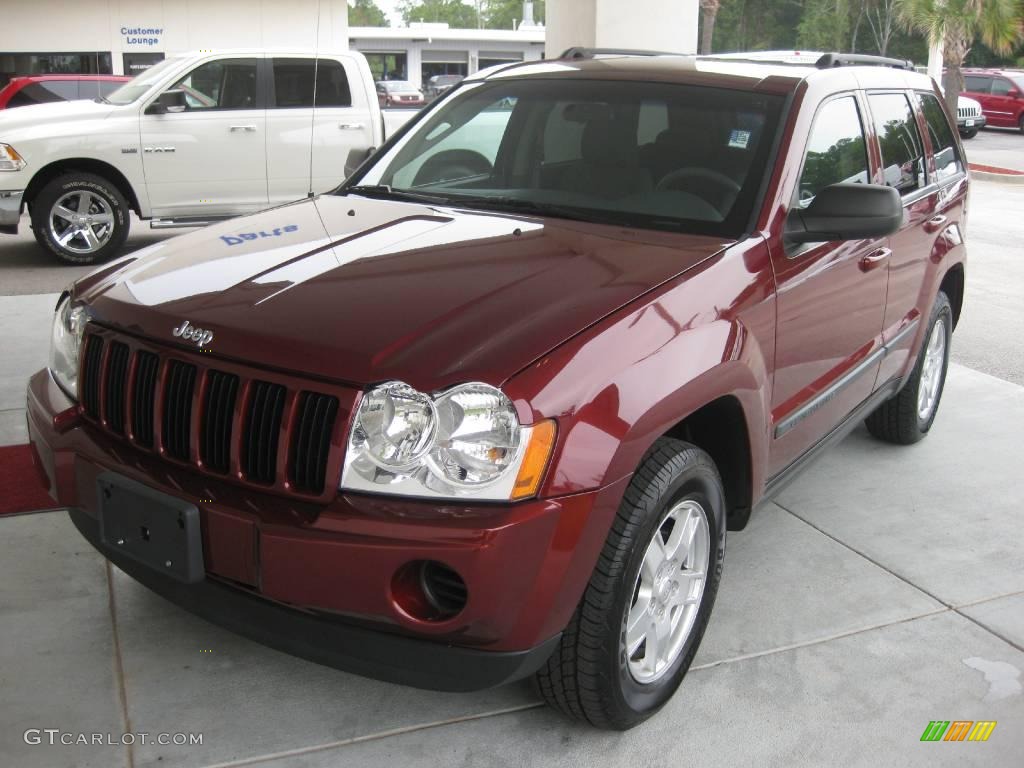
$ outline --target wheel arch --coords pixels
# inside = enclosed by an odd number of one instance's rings
[[[946,272],[941,280],[939,290],[946,294],[951,304],[953,319],[953,328],[955,329],[959,320],[964,299],[965,283],[965,271],[963,263],[959,262],[952,265]]]
[[[90,158],[68,158],[54,161],[41,168],[31,179],[24,194],[24,200],[30,210],[37,195],[54,179],[64,174],[76,172],[93,174],[108,180],[118,189],[128,202],[130,207],[136,214],[142,216],[139,199],[132,185],[120,170],[106,162]]]

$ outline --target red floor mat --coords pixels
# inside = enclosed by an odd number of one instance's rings
[[[42,486],[39,477],[39,472],[33,463],[31,449],[28,444],[0,447],[0,515],[43,510],[55,508],[57,504]]]

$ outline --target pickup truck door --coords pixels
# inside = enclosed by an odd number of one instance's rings
[[[257,57],[211,59],[199,64],[167,90],[178,92],[186,105],[155,115],[156,97],[144,107],[140,119],[140,137],[146,184],[153,217],[191,217],[232,215],[256,211],[267,207],[266,142],[266,113]]]
[[[771,256],[777,284],[776,368],[773,385],[769,478],[781,472],[835,427],[874,390],[882,352],[882,329],[886,295],[888,241],[884,239],[806,244],[802,246],[772,247]],[[830,184],[847,181],[867,182],[870,178],[867,144],[861,118],[864,111],[855,96],[847,93],[824,102],[816,113],[803,154],[800,176],[791,206],[807,206],[817,192]]]
[[[346,162],[351,151],[363,152],[375,144],[374,133],[376,106],[369,102],[360,72],[349,59],[277,56],[267,60],[270,73],[270,99],[267,114],[267,158],[269,199],[273,205],[332,190],[344,180]]]

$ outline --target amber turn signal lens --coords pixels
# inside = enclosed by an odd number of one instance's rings
[[[530,441],[526,448],[525,455],[519,470],[511,496],[511,500],[518,500],[530,497],[537,493],[554,446],[556,433],[556,424],[554,420],[546,420],[533,425],[531,430]]]

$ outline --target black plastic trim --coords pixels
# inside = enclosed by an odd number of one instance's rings
[[[559,642],[561,633],[530,649],[510,652],[487,651],[376,630],[346,622],[334,616],[303,611],[273,602],[237,587],[208,578],[198,584],[185,584],[105,548],[100,539],[98,522],[82,509],[69,509],[70,518],[79,531],[97,550],[128,575],[171,602],[213,623],[275,649],[324,665],[368,677],[424,689],[457,692],[475,691],[502,685],[530,676],[544,664]]]

